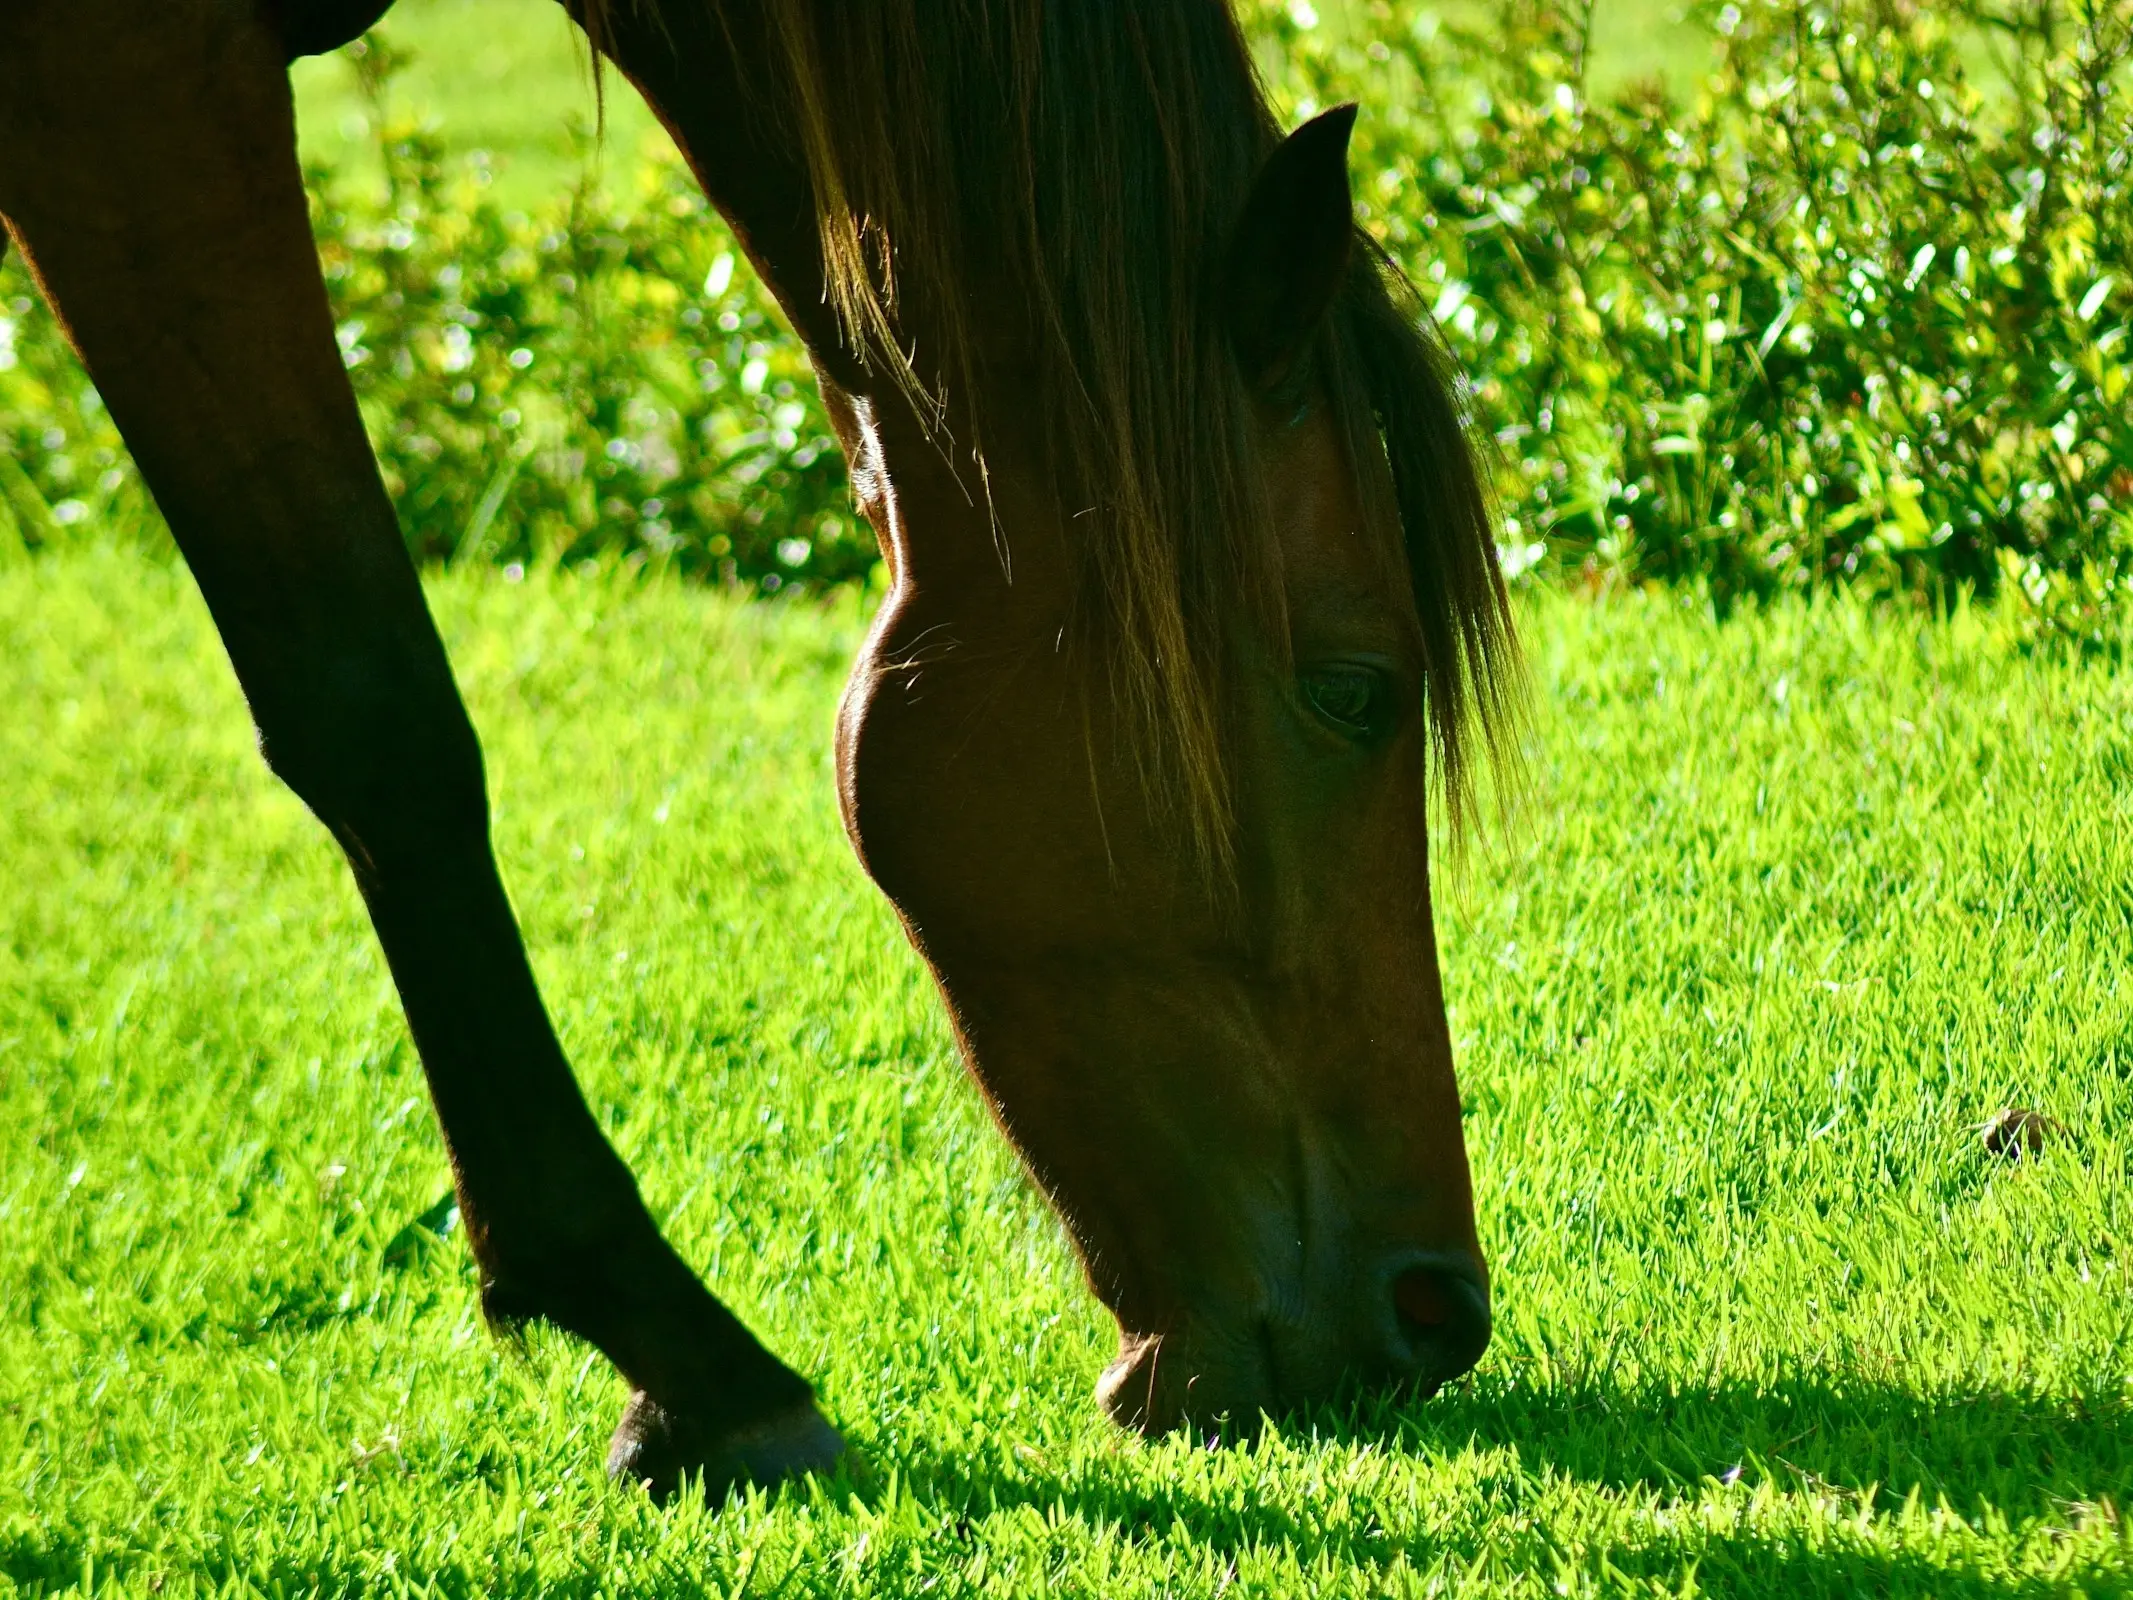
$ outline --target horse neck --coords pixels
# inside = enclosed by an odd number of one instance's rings
[[[944,417],[916,404],[892,378],[871,369],[855,391],[824,371],[823,388],[851,469],[854,495],[875,530],[897,591],[936,614],[952,613],[1001,642],[1053,637],[1067,624],[1075,582],[1067,526],[1038,432],[1027,424],[1042,408],[1033,401],[1019,416],[1003,401],[990,408],[982,465],[972,449],[980,419],[966,407],[951,403]]]
[[[1068,586],[1060,514],[1050,495],[1029,379],[1032,330],[1010,284],[981,295],[980,326],[958,343],[984,362],[974,377],[998,404],[947,388],[943,413],[900,377],[894,359],[857,357],[829,307],[813,191],[804,159],[785,136],[777,107],[763,105],[759,90],[770,48],[765,7],[727,0],[722,5],[616,6],[596,21],[600,46],[645,96],[811,353],[853,471],[854,487],[899,581],[991,609],[994,622],[1039,626],[1063,605]],[[905,334],[921,360],[948,342],[920,321]],[[982,443],[984,467],[972,452]]]

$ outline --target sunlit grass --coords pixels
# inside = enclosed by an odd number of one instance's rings
[[[492,158],[498,199],[529,210],[563,193],[586,172],[588,161],[601,181],[626,186],[644,154],[672,147],[634,88],[611,70],[604,74],[605,126],[601,138],[588,140],[600,120],[587,49],[561,6],[541,0],[398,0],[378,30],[410,62],[391,87],[386,114],[436,122],[453,152],[487,151]],[[331,55],[299,61],[291,69],[297,97],[300,144],[305,157],[363,173],[376,170],[377,119],[345,61]]]
[[[577,182],[590,158],[602,182],[627,185],[643,154],[668,148],[667,138],[632,87],[611,71],[605,76],[606,137],[587,146],[572,132],[595,124],[596,105],[586,48],[560,6],[537,0],[399,0],[380,25],[380,34],[413,59],[391,89],[390,114],[435,120],[455,151],[487,150],[494,159],[497,195],[528,210]],[[1671,0],[1600,0],[1594,11],[1592,68],[1598,84],[1648,77],[1693,78],[1708,47]],[[302,60],[293,67],[302,147],[307,157],[363,172],[375,168],[375,120],[343,60],[332,56]],[[1324,25],[1338,29],[1348,9],[1363,0],[1320,0]],[[1462,16],[1482,13],[1481,3],[1439,8]]]
[[[2034,1595],[2131,1589],[2127,1156],[2133,1132],[2133,1012],[2124,978],[2133,896],[2133,685],[2107,667],[2008,656],[1978,623],[1927,626],[1832,603],[1716,625],[1678,602],[1532,599],[1523,613],[1538,676],[1534,791],[1517,833],[1476,857],[1443,932],[1499,1335],[1480,1370],[1444,1397],[1329,1410],[1229,1452],[1124,1439],[1089,1400],[1107,1326],[959,1072],[932,992],[837,833],[827,754],[830,709],[860,618],[612,577],[452,575],[431,588],[489,751],[499,848],[557,1019],[590,1095],[683,1251],[821,1390],[868,1463],[864,1475],[723,1511],[657,1510],[599,1476],[620,1384],[579,1348],[540,1334],[522,1358],[482,1332],[462,1242],[420,1228],[448,1181],[418,1072],[360,907],[325,836],[263,771],[205,613],[183,576],[127,556],[51,557],[0,575],[0,1587],[306,1593],[1406,1594]],[[2035,1162],[1988,1160],[1974,1129],[2007,1101],[2047,1110],[2068,1134]]]

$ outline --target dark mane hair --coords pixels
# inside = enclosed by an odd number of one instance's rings
[[[951,405],[982,470],[989,401],[988,306],[1027,304],[1028,326],[1014,329],[1015,410],[1027,410],[1034,376],[1062,489],[1081,504],[1084,621],[1106,650],[1150,788],[1171,800],[1210,859],[1227,861],[1230,817],[1218,691],[1239,612],[1281,622],[1279,577],[1252,448],[1253,401],[1232,357],[1216,288],[1231,230],[1259,166],[1280,138],[1239,27],[1221,0],[710,0],[723,13],[758,7],[774,47],[758,92],[806,157],[825,262],[826,295],[853,349],[941,419]],[[1516,662],[1485,484],[1470,448],[1451,373],[1404,281],[1376,245],[1359,235],[1354,268],[1316,350],[1317,374],[1381,530],[1403,530],[1426,649],[1427,693],[1439,778],[1456,814],[1467,809],[1475,731],[1496,751]]]

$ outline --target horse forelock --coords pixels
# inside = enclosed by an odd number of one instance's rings
[[[771,60],[749,64],[751,85],[806,158],[824,261],[825,294],[852,349],[983,458],[989,416],[1044,415],[1062,492],[1078,497],[1079,629],[1102,651],[1144,783],[1218,869],[1229,863],[1232,819],[1219,694],[1240,611],[1281,630],[1279,569],[1254,459],[1253,408],[1219,317],[1223,253],[1256,171],[1280,136],[1236,21],[1221,0],[666,0],[713,5],[733,33],[768,38]],[[1510,631],[1485,483],[1472,455],[1448,365],[1383,253],[1366,246],[1320,345],[1317,364],[1355,461],[1376,453],[1391,487],[1384,525],[1404,530],[1422,628],[1438,777],[1458,810],[1468,790],[1468,749],[1477,730],[1494,752],[1511,691]],[[1003,285],[1023,307],[1039,407],[1024,390],[992,394],[984,341],[997,334]],[[581,18],[597,43],[605,6],[633,0],[581,0]]]

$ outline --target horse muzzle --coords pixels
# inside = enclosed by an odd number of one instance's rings
[[[1411,1387],[1425,1397],[1477,1364],[1490,1338],[1491,1316],[1486,1274],[1477,1259],[1463,1252],[1404,1250],[1389,1255],[1354,1275],[1346,1303],[1292,1315],[1275,1306],[1185,1315],[1162,1334],[1122,1329],[1120,1351],[1097,1381],[1097,1400],[1118,1424],[1151,1436],[1185,1426],[1208,1428],[1224,1423],[1239,1436],[1256,1432],[1263,1417],[1278,1417],[1346,1393]]]

